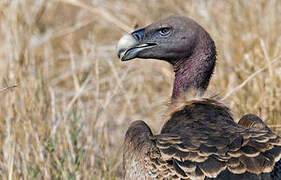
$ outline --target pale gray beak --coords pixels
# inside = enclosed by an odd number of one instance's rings
[[[157,44],[153,43],[149,43],[143,42],[144,38],[145,29],[140,29],[138,30],[133,32],[133,33],[125,35],[119,40],[117,47],[117,54],[119,58],[123,61],[125,61],[136,58],[141,51],[154,47]]]

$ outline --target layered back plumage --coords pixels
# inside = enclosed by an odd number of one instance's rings
[[[174,67],[175,79],[172,97],[173,107],[159,135],[154,135],[147,124],[142,121],[133,122],[130,126],[125,137],[123,157],[124,173],[125,179],[207,179],[245,180],[247,179],[260,180],[279,179],[281,175],[281,138],[273,133],[260,118],[254,115],[246,115],[242,117],[238,124],[234,121],[229,108],[213,98],[206,98],[202,96],[208,85],[215,66],[216,54],[214,42],[206,31],[194,21],[186,17],[174,16],[154,23],[122,38],[118,46],[118,54],[123,61],[138,58],[152,58],[167,61]],[[190,97],[186,98],[185,93],[196,94],[196,98]]]

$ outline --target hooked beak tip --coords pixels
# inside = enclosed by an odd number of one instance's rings
[[[122,55],[125,51],[131,47],[135,46],[138,43],[135,39],[131,34],[127,34],[123,36],[119,41],[117,47],[117,54],[118,58],[122,57]]]
[[[119,48],[117,55],[120,60],[120,58],[122,53],[126,51],[126,49],[125,48],[121,48],[120,50]]]

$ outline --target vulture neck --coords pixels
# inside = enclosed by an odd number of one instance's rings
[[[199,92],[199,95],[203,95],[208,86],[211,76],[214,70],[216,59],[216,50],[215,45],[213,41],[207,33],[205,33],[199,39],[197,45],[193,50],[190,56],[177,60],[173,65],[175,74],[175,78],[172,97],[172,102],[178,98],[184,94],[182,93],[188,93],[189,90],[194,90]]]

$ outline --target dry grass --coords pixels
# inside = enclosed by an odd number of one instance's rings
[[[192,17],[210,32],[218,47],[218,61],[216,71],[209,88],[210,92],[219,92],[232,109],[236,119],[247,113],[254,113],[259,115],[278,132],[281,115],[281,0],[243,1],[206,1],[202,0],[176,1],[166,0],[160,1],[144,0],[100,1],[94,0],[80,1],[2,0],[0,4],[0,87],[0,159],[0,179],[121,179],[122,140],[129,123],[134,120],[141,119],[147,121],[157,132],[162,122],[161,115],[165,110],[171,91],[173,73],[167,64],[159,61],[139,60],[123,63],[116,58],[115,45],[124,32],[150,23],[155,20],[175,13]]]

